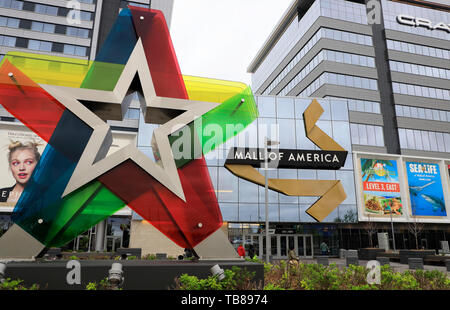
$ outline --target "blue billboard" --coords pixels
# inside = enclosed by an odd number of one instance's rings
[[[411,205],[412,215],[417,216],[445,216],[447,215],[445,206],[444,197],[439,166],[438,164],[422,163],[418,162],[406,162],[407,175],[408,181]]]

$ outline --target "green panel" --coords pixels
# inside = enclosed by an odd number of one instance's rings
[[[52,210],[58,210],[58,212],[55,216],[53,220],[49,225],[45,239],[44,244],[48,245],[51,241],[65,230],[71,223],[73,219],[84,207],[96,194],[101,185],[101,182],[92,182],[71,194],[60,200],[53,206]]]
[[[99,182],[94,182],[91,189],[95,188],[94,196],[89,198],[80,210],[71,220],[70,225],[65,225],[67,226],[65,230],[61,231],[47,246],[52,247],[58,247],[66,244],[98,223],[114,214],[125,206],[124,202],[116,196]]]
[[[244,91],[226,100],[220,105],[188,125],[169,136],[169,141],[172,147],[177,167],[180,168],[192,159],[208,153],[235,136],[241,132],[258,117],[258,112],[254,98],[250,87],[247,87]],[[177,155],[182,152],[181,158],[177,158]],[[187,151],[182,147],[187,147],[191,148]]]
[[[113,90],[125,66],[126,65],[110,63],[94,61],[85,77],[85,78],[80,87],[83,88],[100,90],[109,91]]]

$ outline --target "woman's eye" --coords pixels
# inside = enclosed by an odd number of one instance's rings
[[[17,162],[12,162],[13,167],[14,166],[16,166],[20,163],[16,161]]]
[[[29,160],[25,162],[27,163],[25,164],[30,165],[34,163],[34,161],[33,160]]]

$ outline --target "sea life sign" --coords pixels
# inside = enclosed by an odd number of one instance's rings
[[[388,160],[365,158],[361,158],[361,175],[363,187],[363,198],[365,212],[368,214],[377,215],[403,215],[403,209],[398,174],[397,161],[393,160]]]
[[[410,197],[412,213],[413,216],[447,216],[445,205],[440,172],[439,165],[431,163],[411,162],[406,162],[407,175]]]

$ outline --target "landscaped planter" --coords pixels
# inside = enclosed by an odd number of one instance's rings
[[[437,251],[433,250],[401,250],[399,251],[400,257],[400,263],[404,264],[408,264],[408,258],[420,258],[424,259],[426,256],[435,255]]]

